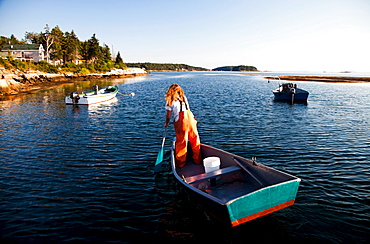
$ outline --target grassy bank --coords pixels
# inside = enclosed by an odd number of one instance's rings
[[[4,67],[4,69],[8,71],[17,70],[24,72],[31,71],[29,70],[55,74],[62,73],[70,73],[82,75],[90,74],[95,73],[104,73],[116,68],[121,70],[128,67],[124,64],[116,64],[112,61],[95,63],[82,63],[80,64],[68,63],[61,65],[53,65],[48,63],[44,61],[37,62],[29,61],[21,61],[17,59],[6,59],[0,58],[0,66]]]

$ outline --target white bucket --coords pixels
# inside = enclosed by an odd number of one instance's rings
[[[219,169],[220,167],[220,158],[218,157],[208,157],[203,160],[203,161],[206,173],[214,171]]]

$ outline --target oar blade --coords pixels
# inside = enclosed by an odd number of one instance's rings
[[[161,148],[158,153],[156,162],[154,168],[154,172],[157,173],[161,171],[161,167],[163,160],[164,147],[166,135],[167,129],[167,128],[166,126],[164,130],[164,134],[163,136]]]
[[[163,146],[158,153],[156,161],[154,168],[154,172],[157,173],[161,171],[161,167],[163,160]]]
[[[163,160],[163,150],[164,152],[163,146],[158,153],[155,165],[156,165],[162,162]]]

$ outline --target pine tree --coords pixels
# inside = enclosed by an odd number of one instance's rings
[[[10,43],[8,44],[19,44],[19,42],[15,36],[14,35],[13,33],[10,38]]]
[[[30,42],[32,44],[42,44],[43,42],[43,37],[42,33],[31,32],[27,32],[26,31],[25,36],[26,41]]]
[[[54,41],[51,47],[51,59],[54,60],[61,60],[63,59],[64,51],[62,46],[64,38],[64,34],[58,26],[57,26],[52,29],[51,34]]]
[[[63,58],[65,63],[67,62],[71,62],[76,59],[78,58],[80,46],[80,42],[73,30],[72,29],[71,33],[67,32],[65,32],[63,42],[62,47],[64,51],[64,55]]]
[[[124,62],[121,56],[119,51],[118,51],[115,62],[115,64],[117,68],[121,68],[122,69],[127,68],[127,66]]]
[[[121,57],[120,52],[118,51],[115,62],[115,64],[119,65],[124,63],[122,58]]]
[[[87,59],[88,61],[96,63],[97,61],[101,59],[102,55],[101,49],[99,45],[99,41],[96,37],[94,33],[93,35],[87,42]]]
[[[111,61],[112,57],[111,59],[111,54],[110,49],[108,45],[104,44],[103,48],[102,46],[101,49],[102,55],[102,59],[104,62],[108,62]]]

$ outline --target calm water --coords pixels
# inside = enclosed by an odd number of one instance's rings
[[[0,102],[0,242],[31,243],[137,243],[190,242],[207,240],[214,243],[274,243],[281,241],[292,243],[370,243],[370,84],[338,84],[299,82],[298,86],[310,92],[308,105],[298,104],[274,103],[272,91],[276,86],[259,77],[244,76],[237,73],[195,73],[157,73],[153,76],[139,78],[69,84]],[[185,89],[192,109],[197,119],[202,142],[248,158],[255,156],[259,162],[302,178],[295,205],[234,228],[227,228],[205,215],[182,194],[171,175],[169,166],[164,167],[162,173],[154,176],[153,167],[162,140],[164,119],[164,93],[171,83],[178,83]],[[63,96],[72,91],[91,87],[96,83],[100,85],[117,84],[122,94],[137,93],[134,97],[119,94],[115,100],[108,104],[75,107],[64,105]],[[165,161],[169,161],[170,139],[175,135],[171,129],[166,141]]]

